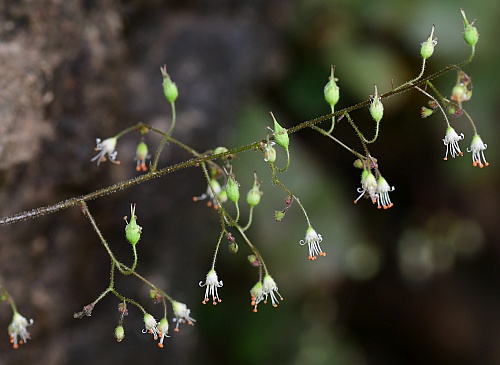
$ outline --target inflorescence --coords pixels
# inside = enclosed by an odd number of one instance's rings
[[[245,206],[248,211],[246,222],[242,222],[240,186],[233,171],[234,157],[237,153],[251,149],[262,153],[262,159],[268,166],[272,175],[272,182],[284,195],[285,207],[274,212],[275,221],[282,221],[295,201],[304,216],[306,229],[304,238],[298,242],[307,247],[307,257],[311,262],[327,255],[322,246],[323,236],[314,229],[304,206],[298,197],[279,178],[279,174],[287,171],[290,165],[290,134],[308,126],[336,142],[354,156],[354,167],[362,170],[358,195],[354,203],[366,198],[380,209],[389,209],[394,205],[388,194],[395,190],[380,173],[378,160],[369,152],[369,147],[377,141],[384,112],[383,98],[413,89],[428,97],[428,105],[421,108],[421,116],[426,119],[437,112],[441,114],[446,124],[445,136],[442,140],[446,148],[444,160],[464,155],[459,144],[464,138],[464,134],[456,132],[450,123],[449,117],[467,116],[473,130],[472,142],[467,151],[471,153],[473,166],[484,167],[489,166],[484,154],[487,146],[482,140],[472,119],[462,106],[472,98],[472,79],[461,68],[471,61],[479,35],[474,22],[467,21],[465,12],[461,10],[464,23],[464,39],[472,50],[470,57],[461,64],[446,68],[439,73],[424,78],[426,63],[433,54],[437,45],[436,28],[433,24],[429,38],[421,44],[422,67],[418,76],[384,94],[380,94],[376,85],[368,100],[355,106],[335,111],[336,106],[340,99],[340,88],[332,65],[328,81],[323,90],[325,99],[332,113],[287,129],[282,127],[271,112],[272,124],[262,141],[231,150],[223,147],[201,153],[172,137],[176,121],[175,102],[179,95],[177,87],[168,74],[165,66],[161,68],[163,92],[172,109],[172,121],[166,133],[144,124],[139,124],[122,131],[115,136],[103,140],[97,137],[95,150],[99,153],[90,160],[98,165],[107,161],[117,164],[117,145],[122,136],[134,132],[139,134],[135,159],[137,172],[144,174],[141,183],[171,171],[157,169],[159,158],[165,146],[175,145],[186,151],[193,159],[179,166],[195,166],[200,168],[208,188],[202,195],[194,197],[193,201],[207,200],[207,204],[218,211],[220,219],[220,233],[207,275],[199,284],[205,291],[202,304],[211,302],[214,306],[222,301],[218,291],[223,287],[223,281],[219,279],[215,266],[222,242],[226,239],[229,252],[235,254],[239,252],[238,242],[246,244],[249,265],[257,270],[258,279],[250,291],[252,311],[257,312],[258,304],[270,302],[272,307],[277,307],[283,299],[258,247],[251,240],[248,234],[255,208],[259,205],[263,194],[260,188],[262,182],[254,171],[252,186],[245,196]],[[131,246],[133,257],[132,265],[126,265],[116,258],[85,203],[89,199],[112,193],[132,185],[126,182],[116,184],[93,195],[76,199],[83,214],[92,226],[111,260],[109,286],[91,303],[75,314],[75,318],[89,317],[96,304],[110,293],[118,300],[118,323],[115,329],[115,338],[120,343],[125,337],[124,322],[131,306],[139,310],[143,316],[144,326],[143,333],[150,334],[162,349],[168,336],[169,324],[167,318],[167,309],[171,307],[175,324],[174,332],[178,332],[180,324],[192,325],[196,322],[186,304],[179,302],[138,273],[136,269],[138,258],[137,252],[143,228],[137,224],[136,205],[131,205],[130,218],[125,217],[125,238]],[[162,305],[163,312],[159,321],[134,299],[126,297],[115,289],[114,280],[117,274],[133,277],[141,281],[149,288],[152,302]],[[28,320],[17,312],[13,299],[4,288],[0,286],[1,299],[11,304],[14,316],[7,332],[15,349],[31,338],[27,328],[33,324],[33,320]],[[362,152],[358,152],[337,139],[334,134],[340,119],[346,119],[359,138]],[[375,127],[375,135],[368,140],[351,115],[354,110],[367,106]],[[445,98],[433,85],[432,80],[453,68],[457,73],[457,80],[449,98]],[[149,132],[158,133],[163,139],[152,158],[145,140]],[[45,212],[52,212],[74,205],[75,199],[45,208]],[[25,212],[24,218],[36,217],[38,213]],[[321,127],[321,122],[328,122],[326,128]],[[2,224],[8,223],[10,219],[2,219]],[[237,176],[243,181],[245,176]]]

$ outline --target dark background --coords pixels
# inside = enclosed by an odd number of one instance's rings
[[[108,284],[109,260],[92,229],[77,207],[0,229],[0,280],[15,298],[20,313],[34,320],[29,343],[14,351],[8,341],[7,328],[12,316],[8,305],[2,304],[0,326],[0,364],[107,364],[111,363],[236,364],[500,364],[500,252],[498,224],[497,154],[498,54],[497,41],[499,1],[488,1],[488,6],[450,1],[208,1],[16,1],[2,0],[0,4],[0,213],[4,216],[86,193],[135,175],[133,156],[140,136],[132,134],[118,141],[120,166],[90,163],[96,138],[107,138],[140,121],[167,130],[171,112],[162,95],[160,67],[165,63],[180,92],[175,137],[202,151],[224,144],[229,147],[264,139],[271,109],[285,128],[328,112],[322,93],[333,63],[341,90],[340,108],[367,99],[376,83],[381,93],[415,76],[420,70],[419,46],[435,23],[438,46],[428,65],[428,73],[467,57],[469,50],[462,38],[461,6],[465,7],[470,21],[477,17],[480,36],[475,60],[465,69],[474,82],[473,98],[466,105],[488,147],[485,154],[491,166],[482,170],[472,167],[470,155],[443,162],[445,123],[439,115],[423,120],[418,111],[428,100],[415,91],[386,100],[379,141],[370,148],[388,182],[395,187],[392,210],[380,211],[364,200],[353,206],[361,172],[352,167],[353,158],[346,151],[310,130],[291,136],[292,167],[281,179],[300,198],[323,242],[327,257],[309,263],[306,248],[299,245],[307,225],[296,204],[281,223],[273,222],[272,211],[283,208],[285,195],[270,184],[269,174],[260,154],[248,152],[235,159],[235,173],[244,193],[251,187],[254,169],[263,180],[263,203],[258,206],[249,236],[261,251],[285,301],[276,309],[260,304],[258,314],[251,313],[249,292],[258,275],[245,259],[249,251],[239,237],[240,253],[231,256],[223,245],[217,264],[223,302],[216,307],[200,305],[205,290],[197,286],[209,270],[219,230],[217,214],[202,203],[192,203],[191,197],[207,189],[200,169],[187,169],[89,203],[89,208],[116,254],[128,263],[132,256],[122,234],[130,203],[137,203],[138,222],[144,229],[139,248],[139,272],[190,307],[197,324],[172,334],[161,351],[149,335],[142,335],[142,315],[132,307],[125,323],[125,340],[119,344],[113,338],[118,301],[110,295],[97,305],[91,318],[73,319],[73,314],[95,299]],[[132,278],[119,279],[117,287],[160,318],[161,310],[148,300],[148,289]],[[336,136],[359,151],[361,147],[346,122],[338,124]],[[170,145],[160,160],[162,166],[189,158],[184,152]],[[466,135],[461,147],[465,153],[473,132],[465,118],[451,120],[457,131]],[[368,136],[373,127],[367,110],[351,114]],[[448,96],[457,76],[450,72],[434,83]],[[146,140],[154,153],[159,139],[149,134]]]

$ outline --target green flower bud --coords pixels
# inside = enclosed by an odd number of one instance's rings
[[[123,340],[124,336],[124,329],[122,325],[120,325],[115,328],[115,332],[114,335],[117,341],[117,342],[121,342]]]
[[[213,152],[214,156],[215,155],[226,152],[229,150],[225,147],[217,147]]]
[[[360,169],[364,168],[364,164],[362,160],[360,159],[356,159],[353,164],[354,167]]]
[[[250,207],[253,207],[259,204],[261,197],[262,193],[259,189],[259,188],[254,186],[253,188],[248,191],[247,196],[247,202]]]
[[[247,260],[248,258],[249,263],[254,267],[259,267],[260,265],[260,261],[256,256],[252,254],[253,255],[248,255]]]
[[[378,123],[379,123],[383,116],[384,108],[381,99],[378,95],[378,92],[376,84],[375,86],[375,94],[370,105],[369,111],[370,110],[371,117]]]
[[[437,38],[433,37],[435,28],[433,24],[432,28],[431,33],[429,37],[426,41],[421,44],[421,48],[420,52],[422,57],[425,59],[431,57],[434,51],[434,47],[437,45]]]
[[[235,242],[230,242],[228,245],[228,249],[231,254],[235,254],[237,253],[239,248],[237,243]]]
[[[127,240],[134,246],[135,246],[140,239],[142,230],[142,227],[139,226],[136,221],[135,208],[135,204],[131,204],[131,215],[130,222],[127,223],[125,230]]]
[[[333,107],[336,105],[339,99],[340,94],[339,93],[339,88],[335,82],[339,80],[334,77],[334,66],[332,66],[331,69],[331,75],[330,75],[328,83],[325,85],[324,90],[324,95],[325,99],[330,106]]]
[[[422,106],[420,112],[422,118],[426,118],[432,115],[434,111],[433,110],[428,108],[424,106]]]
[[[260,183],[256,174],[255,172],[254,175],[254,183],[252,189],[249,190],[247,194],[247,202],[250,207],[253,207],[259,204],[262,193],[259,189],[260,185]]]
[[[235,203],[237,203],[239,199],[239,186],[237,182],[235,181],[233,177],[229,177],[226,187],[226,191],[227,195],[228,198]]]
[[[274,213],[274,217],[277,222],[280,222],[285,216],[285,211],[275,211]]]
[[[161,70],[163,77],[163,86],[164,94],[167,100],[172,103],[177,99],[178,95],[178,90],[176,84],[171,81],[170,77],[166,71],[166,66],[165,66],[161,68]]]
[[[464,21],[464,39],[471,47],[475,47],[475,44],[478,42],[479,34],[477,30],[474,25],[475,21],[474,21],[470,23],[469,22],[466,17],[465,13],[463,9],[461,9],[461,11]]]
[[[274,138],[277,144],[283,147],[283,148],[288,149],[289,143],[289,137],[287,132],[285,128],[281,127],[276,120],[273,114],[274,113],[271,113],[274,123]]]

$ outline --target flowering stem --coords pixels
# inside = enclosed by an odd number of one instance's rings
[[[255,255],[258,259],[260,263],[260,264],[259,268],[261,265],[267,276],[268,272],[268,271],[264,261],[260,253],[257,249],[250,241],[243,230],[242,227],[237,224],[235,226],[237,230],[238,230],[245,241]]]
[[[254,206],[250,206],[249,212],[249,216],[248,221],[246,226],[241,229],[244,231],[248,230],[248,229],[251,225],[253,217],[253,214]]]
[[[424,90],[419,87],[415,87],[416,89],[431,99],[435,101],[438,107],[443,115],[446,122],[449,127],[450,125],[449,120],[444,110],[440,104],[436,99],[435,97],[428,93]]]
[[[251,149],[255,150],[260,148],[267,141],[264,139],[236,148],[217,154],[204,154],[180,163],[176,164],[129,179],[92,192],[82,196],[70,198],[60,202],[7,216],[0,219],[0,226],[6,225],[29,219],[37,218],[44,215],[53,213],[74,206],[81,205],[81,201],[85,202],[120,191],[153,179],[188,167],[197,166],[204,162],[240,153]],[[342,109],[298,124],[286,130],[288,134],[297,132],[305,128],[312,127],[321,122],[350,112],[370,105],[371,99],[356,104]],[[407,85],[400,88],[394,89],[379,96],[382,99],[411,90],[416,86],[422,85],[444,74],[457,67],[461,67],[469,62],[469,59],[457,65],[449,65],[437,72],[418,81],[413,85]],[[134,126],[121,133],[127,133],[133,130],[137,130],[138,126]],[[325,130],[321,133],[334,140]],[[174,140],[169,137],[170,142]],[[354,153],[353,151],[348,148],[347,149]]]
[[[108,292],[113,292],[113,294],[121,299],[131,303],[137,306],[145,313],[144,309],[139,304],[132,300],[122,296],[114,288],[114,270],[116,266],[120,272],[124,275],[128,275],[132,274],[154,290],[159,291],[157,287],[145,278],[139,274],[134,271],[134,267],[130,268],[122,263],[116,259],[111,250],[108,244],[102,234],[89,210],[87,204],[83,201],[81,201],[82,212],[89,220],[91,224],[98,236],[106,250],[111,260],[110,281],[108,289],[102,293],[100,297],[93,303],[95,303],[103,298]],[[166,301],[162,296],[162,300],[165,312],[166,312]]]
[[[153,164],[151,166],[151,171],[156,171],[158,163],[161,153],[169,140],[174,128],[176,120],[176,113],[175,104],[174,102],[170,102],[172,111],[172,123],[170,128],[167,133],[164,134],[164,138],[163,138],[158,147],[155,155]]]
[[[332,123],[330,129],[325,133],[330,134],[333,132],[335,125],[335,117],[332,117]],[[331,106],[331,112],[333,115],[334,111],[334,106]]]
[[[17,310],[14,299],[12,297],[8,291],[0,284],[0,296],[5,297],[5,301],[9,301],[8,302],[10,305],[13,312],[13,314],[18,313]]]

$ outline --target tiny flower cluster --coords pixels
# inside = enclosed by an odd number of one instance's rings
[[[446,147],[446,153],[444,158],[445,162],[448,158],[449,153],[453,159],[457,156],[462,156],[463,154],[459,146],[459,141],[465,138],[464,137],[463,133],[459,134],[450,126],[448,126],[443,142]],[[472,139],[471,143],[470,148],[467,148],[467,152],[472,152],[472,158],[473,166],[482,168],[489,166],[484,154],[484,150],[486,150],[487,146],[482,140],[480,136],[476,133]]]
[[[145,329],[141,332],[152,334],[155,341],[159,340],[158,347],[163,348],[163,343],[165,338],[168,337],[168,331],[169,325],[167,320],[164,316],[160,322],[157,322],[153,316],[148,313],[145,313],[144,317],[144,321]]]
[[[377,180],[374,175],[370,169],[364,168],[362,173],[361,182],[361,187],[357,189],[358,193],[360,194],[354,202],[356,204],[362,196],[366,196],[371,199],[373,204],[377,204],[377,209],[390,209],[393,205],[388,194],[396,189],[394,187],[389,185],[385,178],[383,178],[380,174]]]
[[[266,274],[262,282],[260,281],[255,284],[250,291],[251,299],[251,305],[254,307],[253,312],[258,312],[257,308],[258,304],[262,301],[266,304],[269,296],[271,299],[271,303],[273,307],[277,307],[279,303],[279,300],[284,301],[283,297],[279,294],[277,285],[273,278],[268,274]]]

